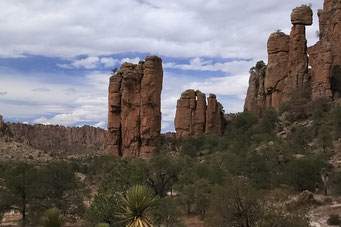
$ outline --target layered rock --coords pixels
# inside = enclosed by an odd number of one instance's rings
[[[221,135],[223,131],[224,121],[224,117],[222,109],[222,105],[216,100],[216,96],[214,94],[210,94],[208,98],[208,106],[206,103],[206,98],[205,94],[199,91],[189,90],[185,90],[181,95],[180,99],[178,99],[177,103],[175,120],[174,121],[176,133],[176,138],[183,138],[201,135],[201,134],[206,133],[214,133],[218,135]]]
[[[14,142],[23,143],[29,145],[34,148],[50,153],[52,155],[90,155],[104,153],[107,140],[107,135],[104,129],[89,126],[77,127],[68,127],[53,125],[43,125],[39,124],[35,125],[30,125],[19,123],[6,123],[6,135],[11,138]]]
[[[327,97],[337,99],[341,97],[341,25],[341,2],[334,0],[325,0],[323,10],[318,10],[320,32],[319,30],[320,41],[308,49],[310,60],[310,64],[312,68],[312,95],[313,99],[321,97]]]
[[[108,135],[108,152],[115,155],[133,157],[150,158],[160,138],[161,124],[161,94],[163,74],[162,67],[162,60],[155,56],[147,57],[145,61],[141,61],[137,64],[123,63],[117,74],[110,78],[109,91]]]

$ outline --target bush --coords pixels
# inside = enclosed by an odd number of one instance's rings
[[[41,219],[42,225],[44,227],[61,227],[63,223],[63,217],[58,209],[54,208],[50,209],[48,209],[43,215]]]
[[[320,178],[321,169],[325,167],[326,163],[323,157],[317,156],[316,157],[312,157],[301,159],[295,159],[290,161],[287,165],[284,171],[284,180],[288,185],[293,186],[296,190],[300,191],[307,190],[314,191],[316,184],[321,182],[321,176]]]
[[[340,215],[332,214],[331,214],[328,219],[327,222],[328,225],[332,225],[336,226],[334,225],[339,225],[341,224],[341,220],[339,216]]]

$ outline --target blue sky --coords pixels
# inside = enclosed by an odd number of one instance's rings
[[[227,112],[237,112],[242,110],[248,82],[248,71],[259,59],[267,61],[266,42],[269,34],[278,29],[290,33],[290,14],[293,7],[310,3],[302,1],[248,0],[233,1],[217,0],[207,1],[201,0],[175,1],[141,0],[110,1],[106,0],[91,1],[87,0],[32,1],[18,0],[1,0],[0,5],[1,10],[0,19],[0,111],[6,121],[15,122],[58,124],[69,126],[78,126],[86,124],[105,128],[107,119],[107,88],[111,69],[125,62],[137,62],[149,55],[159,55],[163,60],[164,76],[162,96],[162,131],[174,130],[173,124],[176,102],[183,90],[191,88],[207,93],[215,93]],[[316,16],[313,26],[307,28],[308,46],[317,42],[315,33],[319,29]],[[316,9],[322,7],[322,0],[311,1],[315,15]]]

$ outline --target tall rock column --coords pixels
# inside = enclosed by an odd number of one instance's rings
[[[151,157],[152,153],[160,138],[161,124],[161,95],[163,75],[162,64],[162,60],[157,57],[147,57],[145,62],[143,65],[143,77],[141,83],[141,109],[140,118],[141,120],[140,129],[141,147],[140,156],[147,159]]]
[[[109,135],[108,142],[108,152],[112,154],[127,157],[138,157],[146,159],[150,158],[160,138],[161,124],[161,93],[163,76],[162,65],[162,60],[155,56],[147,57],[145,61],[140,61],[138,64],[124,63],[118,73],[110,78],[109,91],[109,103],[108,126]]]
[[[122,155],[121,146],[122,142],[121,125],[121,86],[122,76],[113,76],[110,78],[109,89],[109,95],[108,99],[109,103],[108,112],[108,143],[107,148],[110,153],[114,155]]]
[[[288,75],[289,47],[290,37],[282,32],[276,32],[271,34],[269,38],[267,43],[268,61],[264,83],[264,87],[266,94],[266,106],[270,107],[278,108],[283,99],[286,99],[286,95],[284,94],[287,88],[285,85],[286,81],[285,80]]]
[[[294,9],[291,14],[291,21],[293,25],[290,35],[289,50],[289,58],[288,73],[289,83],[286,85],[296,89],[301,89],[309,87],[308,64],[307,48],[306,31],[305,25],[312,25],[313,16],[312,10],[309,6],[303,5]]]
[[[4,126],[3,117],[4,116],[0,115],[0,131]]]
[[[200,92],[201,91],[196,91],[196,96],[197,96],[195,113],[194,128],[194,135],[197,136],[205,132],[206,116],[206,108],[207,110],[206,101],[206,96],[205,94]]]
[[[180,99],[178,99],[176,109],[176,114],[174,122],[175,125],[176,135],[177,138],[183,138],[191,136],[195,135],[194,134],[194,124],[196,105],[196,92],[193,90],[185,90],[181,95]],[[206,103],[205,101],[205,105],[206,107]]]
[[[189,90],[185,90],[181,95],[180,99],[178,99],[177,104],[175,120],[174,119],[176,134],[176,138],[182,138],[195,137],[200,135],[204,133],[213,133],[219,135],[223,134],[224,117],[222,109],[222,105],[216,100],[216,96],[211,93],[208,99],[208,105],[206,105],[206,98],[205,94],[199,91]]]
[[[223,131],[223,126],[224,116],[222,110],[222,105],[217,101],[216,96],[217,95],[211,94],[210,94],[208,98],[208,103],[206,113],[206,120],[205,133],[213,133],[217,135],[221,135]]]
[[[257,62],[256,66],[250,69],[249,87],[248,88],[246,97],[245,102],[244,109],[246,109],[252,113],[257,117],[261,117],[265,109],[266,105],[266,95],[264,85],[266,66],[263,61],[258,61],[260,62]]]
[[[122,78],[121,87],[121,139],[122,143],[121,147],[123,156],[129,156],[138,157],[140,150],[140,117],[141,95],[141,80],[143,76],[143,62],[136,65],[129,63],[124,63],[118,73]]]

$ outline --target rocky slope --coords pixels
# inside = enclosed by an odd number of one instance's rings
[[[287,35],[279,31],[271,34],[267,42],[268,60],[268,64],[265,68],[261,67],[256,67],[250,71],[250,75],[249,86],[244,107],[259,117],[267,107],[273,107],[277,110],[281,103],[288,101],[297,91],[308,90],[311,94],[312,100],[322,97],[324,97],[334,100],[340,99],[341,85],[341,52],[340,48],[341,24],[340,20],[341,14],[341,2],[333,0],[325,0],[324,9],[318,11],[320,26],[320,41],[314,46],[307,48],[307,42],[305,32],[305,26],[312,24],[312,11],[309,6],[303,5],[294,9],[291,14],[291,21],[293,25],[290,35]],[[311,65],[311,70],[307,67]]]
[[[207,99],[208,103],[206,105],[206,95],[199,91],[189,90],[185,90],[181,95],[180,99],[178,99],[177,103],[175,120],[174,121],[176,133],[176,138],[184,138],[192,136],[197,136],[204,133],[214,133],[218,135],[222,135],[224,124],[224,116],[222,106],[217,100],[215,94],[210,94]]]
[[[161,123],[161,94],[163,75],[162,64],[162,60],[155,56],[147,57],[145,61],[140,61],[139,64],[124,63],[116,75],[114,75],[110,78],[109,91],[108,136],[108,152],[115,155],[130,157],[140,157],[146,159],[150,158],[154,150],[160,139]]]
[[[0,152],[1,160],[11,159],[11,157],[17,157],[18,160],[33,159],[49,159],[50,156],[56,156],[63,157],[72,155],[77,156],[92,155],[104,153],[107,141],[107,134],[105,130],[89,126],[77,127],[68,127],[53,125],[30,125],[19,123],[4,123],[2,120],[2,116],[0,114]]]

